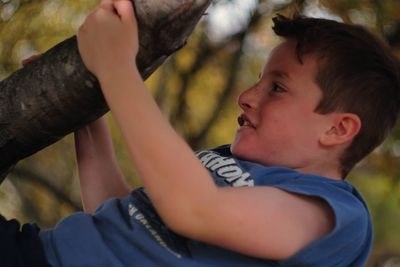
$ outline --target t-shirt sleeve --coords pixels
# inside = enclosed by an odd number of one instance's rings
[[[335,226],[332,231],[320,239],[315,241],[299,251],[293,256],[282,262],[282,266],[314,266],[363,266],[371,248],[372,228],[369,212],[359,193],[349,184],[341,181],[339,182],[314,177],[300,178],[288,180],[275,186],[288,192],[320,198],[326,202],[332,210],[335,220]]]

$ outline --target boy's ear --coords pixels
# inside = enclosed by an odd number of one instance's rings
[[[351,113],[335,113],[331,115],[331,123],[329,129],[323,133],[320,139],[320,144],[324,146],[330,146],[344,144],[352,141],[354,137],[358,134],[361,128],[361,121],[358,115]]]

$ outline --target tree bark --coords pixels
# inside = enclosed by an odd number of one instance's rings
[[[85,67],[80,57],[75,35],[50,49],[37,60],[20,69],[6,79],[0,82],[0,182],[5,178],[11,168],[20,160],[59,140],[59,139],[101,116],[108,111],[97,80]],[[133,0],[139,25],[140,47],[137,59],[137,64],[144,80],[150,76],[164,61],[168,56],[185,45],[187,39],[212,0]]]

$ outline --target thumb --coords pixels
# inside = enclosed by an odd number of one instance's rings
[[[99,4],[98,8],[102,8],[109,11],[114,11],[113,0],[101,0],[100,4]]]
[[[115,0],[113,3],[116,11],[122,21],[127,21],[132,22],[133,19],[135,19],[135,17],[133,5],[131,1],[129,0]]]

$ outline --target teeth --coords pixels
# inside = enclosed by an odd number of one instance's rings
[[[243,116],[239,116],[241,117],[238,117],[238,123],[241,127],[245,126],[246,127],[254,127],[251,122],[246,119],[247,118]]]

